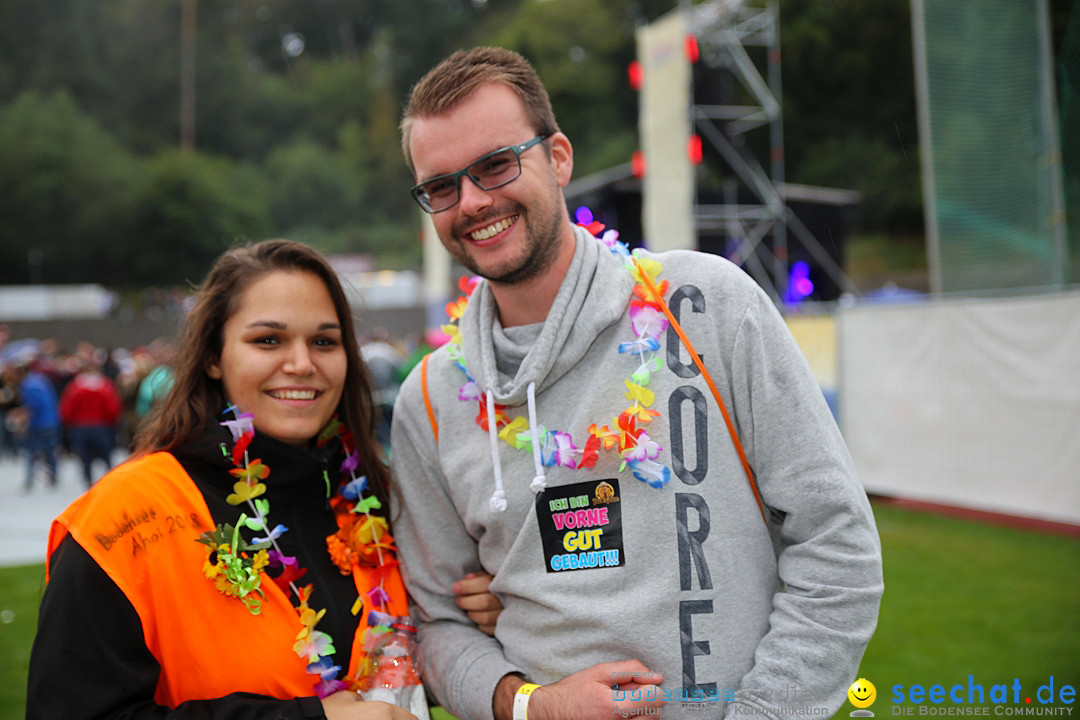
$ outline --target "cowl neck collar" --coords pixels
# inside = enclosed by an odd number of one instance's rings
[[[475,287],[461,322],[463,351],[468,369],[484,391],[491,389],[496,403],[513,406],[524,404],[530,383],[540,392],[557,381],[583,358],[598,334],[624,317],[634,283],[633,277],[625,268],[621,259],[612,254],[604,244],[583,228],[574,226],[575,250],[574,257],[536,341],[521,360],[516,375],[500,379],[496,359],[500,351],[495,332],[498,323],[497,304],[488,282],[484,279]]]

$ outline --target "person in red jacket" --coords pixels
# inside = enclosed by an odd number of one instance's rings
[[[123,406],[119,392],[114,382],[104,375],[92,361],[85,364],[82,371],[67,384],[61,396],[59,408],[62,423],[67,431],[70,447],[80,459],[83,465],[85,479],[88,487],[94,483],[93,462],[100,459],[105,465],[106,473],[112,466],[111,456],[116,444],[116,428],[121,418]]]

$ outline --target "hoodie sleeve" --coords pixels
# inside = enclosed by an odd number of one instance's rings
[[[737,424],[763,498],[770,511],[773,534],[778,541],[778,569],[782,587],[774,596],[769,629],[756,649],[754,666],[743,679],[725,717],[752,712],[780,718],[773,705],[750,692],[750,688],[798,688],[793,705],[839,708],[875,628],[883,586],[880,545],[870,506],[844,441],[804,357],[779,313],[763,293],[756,291],[738,325],[729,369]]]
[[[452,585],[468,573],[483,569],[478,557],[477,543],[463,523],[448,492],[448,479],[441,474],[436,442],[420,388],[419,365],[404,383],[393,411],[391,465],[397,488],[393,532],[415,615],[420,622],[419,634],[423,681],[452,715],[470,720],[492,720],[492,703],[495,687],[504,675],[522,671],[506,659],[499,641],[480,632],[455,603]]]

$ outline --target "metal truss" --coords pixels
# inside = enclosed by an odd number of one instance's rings
[[[770,0],[765,8],[747,6],[744,0],[716,0],[686,7],[690,32],[697,38],[701,61],[711,67],[727,70],[742,85],[752,105],[693,105],[692,118],[698,134],[716,150],[736,178],[752,192],[757,204],[738,204],[734,179],[725,182],[724,203],[717,205],[695,204],[695,221],[697,229],[720,231],[738,244],[730,259],[744,266],[779,306],[785,305],[788,275],[788,231],[792,232],[834,282],[846,292],[856,293],[855,286],[814,236],[787,206],[780,188],[784,188],[784,172],[778,8],[775,0]],[[769,173],[747,149],[744,134],[767,125],[770,133],[770,169]],[[751,46],[767,47],[767,77],[763,77],[745,47]],[[770,233],[774,241],[771,253],[762,242]],[[771,264],[771,278],[766,264]]]

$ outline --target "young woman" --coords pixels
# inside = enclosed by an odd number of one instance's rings
[[[47,580],[30,667],[27,718],[238,718],[407,720],[413,716],[388,704],[362,701],[356,691],[370,672],[369,653],[394,617],[409,612],[387,523],[391,480],[374,433],[375,413],[370,382],[361,361],[347,300],[334,272],[316,252],[298,243],[272,240],[224,253],[211,270],[188,317],[175,363],[174,384],[139,434],[134,458],[111,472],[56,519],[50,532]],[[463,580],[461,603],[488,632],[500,606],[486,591],[488,576]]]

